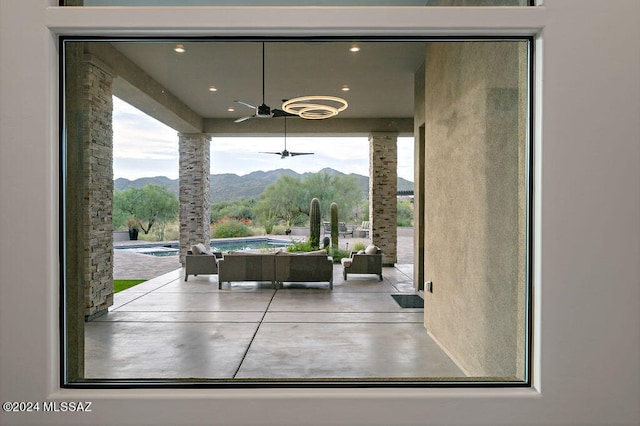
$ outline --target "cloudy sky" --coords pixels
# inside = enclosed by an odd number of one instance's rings
[[[282,151],[284,144],[284,136],[270,138],[213,138],[211,148],[211,174],[232,173],[243,175],[259,170],[267,171],[282,168],[289,168],[299,173],[319,171],[327,166],[345,173],[355,173],[367,176],[369,172],[368,167],[368,142],[366,137],[358,138],[339,138],[287,137],[287,150],[294,152],[314,152],[314,155],[291,157],[282,160],[280,156],[261,153]],[[136,179],[142,177],[165,176],[174,179],[178,177],[178,140],[176,131],[141,112],[117,98],[114,98],[114,178]],[[413,182],[413,138],[398,138],[398,175]]]

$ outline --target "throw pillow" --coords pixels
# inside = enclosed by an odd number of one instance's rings
[[[378,249],[375,245],[371,244],[365,248],[365,254],[376,254],[378,250]]]
[[[206,254],[208,255],[212,253],[206,248],[204,244],[200,243],[195,245],[194,244],[191,248],[191,252],[192,250],[193,254]]]

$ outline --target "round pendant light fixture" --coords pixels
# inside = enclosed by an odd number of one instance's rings
[[[345,99],[333,96],[302,96],[285,101],[282,105],[282,109],[286,112],[297,115],[306,119],[324,119],[332,117],[343,111],[349,106]]]

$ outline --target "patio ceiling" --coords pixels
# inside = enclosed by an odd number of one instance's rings
[[[287,124],[289,133],[338,134],[367,134],[373,131],[395,131],[406,134],[413,132],[415,74],[424,61],[425,43],[401,41],[302,41],[265,41],[264,101],[272,108],[281,108],[283,100],[305,95],[326,95],[343,97],[349,102],[348,108],[337,116],[326,120],[307,120],[292,117]],[[114,42],[117,53],[145,78],[127,77],[127,73],[117,73],[127,81],[116,85],[115,94],[142,110],[182,132],[202,132],[229,135],[257,135],[283,132],[282,120],[254,118],[241,123],[234,123],[234,119],[253,114],[252,109],[234,102],[238,100],[254,105],[262,104],[262,41],[226,41],[174,40],[158,41]],[[183,125],[163,117],[163,109],[176,110],[190,125]],[[175,44],[182,44],[187,52],[177,54],[174,50]],[[354,54],[349,50],[355,43],[362,49]],[[215,92],[209,90],[212,85],[216,88]],[[348,85],[349,91],[341,90]]]

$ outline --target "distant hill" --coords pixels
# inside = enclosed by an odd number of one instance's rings
[[[243,176],[232,174],[211,174],[210,179],[211,202],[228,201],[239,199],[258,199],[266,187],[286,175],[294,177],[303,177],[311,173],[300,174],[290,169],[278,169],[270,171],[256,171]],[[115,189],[122,190],[132,187],[141,188],[149,184],[155,184],[167,187],[171,192],[178,194],[179,185],[177,179],[172,179],[162,176],[148,177],[131,180],[123,178],[119,178],[114,181]],[[349,174],[354,177],[364,193],[368,194],[369,177],[356,174]],[[398,190],[413,190],[413,182],[398,177]],[[321,171],[331,174],[345,175],[346,174],[330,168],[326,168]]]

